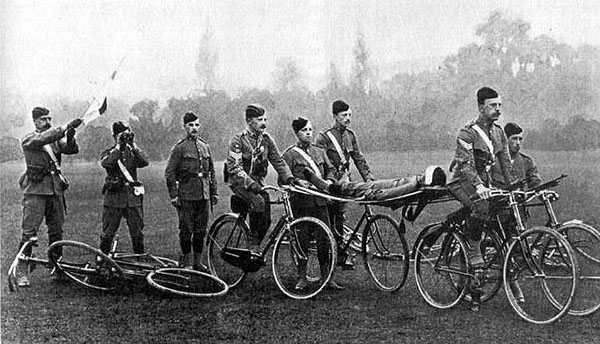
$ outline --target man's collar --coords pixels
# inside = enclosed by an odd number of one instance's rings
[[[347,127],[345,127],[340,124],[336,122],[335,121],[334,128],[343,133],[343,132],[347,130]]]
[[[309,141],[308,143],[299,141],[295,144],[300,148],[306,150],[309,146],[310,148],[311,143]]]
[[[246,134],[251,137],[255,139],[256,139],[260,136],[264,134],[264,131],[263,133],[255,132],[249,128],[248,127],[245,131]]]

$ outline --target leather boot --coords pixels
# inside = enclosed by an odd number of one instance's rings
[[[296,290],[304,290],[307,288],[308,284],[307,277],[306,278],[307,269],[307,265],[306,261],[299,261],[298,264],[298,279],[297,283],[295,287]]]
[[[208,270],[206,266],[202,263],[202,253],[200,252],[194,252],[193,257],[193,269],[199,271],[203,272],[207,272]]]
[[[326,287],[329,289],[336,290],[343,290],[346,288],[345,287],[337,283],[334,278],[333,274]],[[328,272],[328,267],[324,266],[321,266],[321,280],[326,280],[329,270]],[[334,273],[335,275],[335,270]]]

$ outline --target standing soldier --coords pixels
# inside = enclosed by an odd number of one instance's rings
[[[292,171],[293,176],[304,182],[307,170],[318,177],[331,182],[335,181],[334,175],[335,170],[324,151],[312,144],[313,130],[312,123],[305,118],[299,117],[292,121],[292,127],[298,140],[296,144],[288,148],[283,154],[283,158]],[[325,198],[297,193],[292,193],[290,197],[290,203],[295,217],[310,216],[317,218],[327,224],[329,223],[329,216],[327,206],[327,202]],[[305,251],[309,243],[313,238],[317,243],[318,255],[321,271],[321,275],[326,276],[329,270],[328,266],[322,263],[327,254],[326,238],[314,237],[314,231],[310,228],[305,228],[298,233],[300,243]],[[308,286],[307,276],[307,262],[300,260],[298,264],[298,281],[295,289],[302,290]],[[341,290],[345,288],[331,279],[328,285],[329,288]],[[312,184],[305,182],[309,186]]]
[[[202,252],[207,228],[210,207],[218,202],[217,182],[215,176],[215,171],[209,144],[198,136],[201,126],[199,118],[194,112],[187,112],[183,117],[183,127],[186,132],[186,137],[178,142],[172,147],[165,171],[165,177],[171,203],[177,210],[179,221],[179,240],[182,253],[181,264],[184,268],[206,271],[206,267],[201,263]],[[193,250],[193,262],[190,254]]]
[[[21,141],[26,163],[26,171],[19,179],[19,185],[23,193],[23,213],[21,246],[31,239],[37,240],[38,230],[45,217],[47,228],[49,245],[62,239],[66,207],[64,192],[70,185],[61,170],[61,154],[77,154],[79,149],[75,139],[76,128],[82,123],[82,119],[75,119],[71,121],[64,127],[51,128],[51,117],[48,109],[41,107],[35,107],[32,111],[32,115],[35,131],[25,136]],[[18,287],[29,287],[27,271],[18,271]],[[31,248],[24,255],[31,256]]]
[[[469,260],[473,267],[478,268],[485,264],[482,255],[480,246],[483,227],[489,218],[489,193],[491,189],[491,173],[493,165],[498,164],[505,180],[510,184],[513,180],[506,136],[501,127],[495,123],[501,115],[502,100],[496,91],[487,87],[482,87],[477,93],[479,114],[477,119],[472,121],[462,128],[458,134],[455,155],[450,167],[450,171],[455,170],[454,175],[455,182],[449,186],[449,190],[463,205],[471,210],[470,214],[467,219],[465,233]],[[517,295],[518,285],[514,281],[508,283]],[[478,301],[474,296],[473,301],[474,310],[478,310]],[[472,196],[477,196],[483,201],[473,202]]]
[[[325,150],[328,157],[336,169],[336,180],[341,181],[350,181],[349,163],[350,157],[356,166],[364,181],[371,181],[375,180],[365,158],[360,151],[357,139],[355,133],[348,128],[351,122],[352,112],[349,105],[341,100],[335,100],[332,105],[332,112],[335,123],[332,127],[320,133],[317,137],[315,145]],[[341,202],[334,202],[329,205],[330,217],[339,243],[344,232],[343,227],[345,219],[346,204]],[[340,257],[344,269],[353,269],[353,264],[350,257]]]
[[[100,164],[106,171],[107,175],[102,190],[104,196],[102,220],[103,226],[103,232],[100,239],[100,250],[106,254],[110,251],[112,242],[121,222],[121,218],[125,218],[128,225],[134,253],[139,254],[144,253],[143,230],[144,226],[143,215],[143,186],[137,178],[137,169],[145,167],[149,164],[146,154],[137,145],[134,141],[134,134],[124,122],[118,121],[113,123],[112,128],[115,145],[101,153]]]
[[[269,162],[273,166],[279,175],[279,179],[289,184],[293,183],[294,179],[287,165],[283,160],[273,139],[265,132],[267,125],[267,119],[264,108],[256,104],[246,106],[245,114],[247,125],[247,129],[235,135],[229,143],[229,153],[227,159],[227,174],[233,194],[231,203],[233,212],[239,212],[243,209],[248,209],[250,226],[249,241],[250,249],[253,253],[259,250],[261,242],[271,223],[269,196],[267,192],[261,190],[264,185],[264,180],[266,176]]]
[[[538,169],[533,159],[529,156],[521,152],[521,147],[524,139],[523,130],[517,123],[507,123],[504,128],[504,131],[508,140],[508,145],[512,166],[512,174],[517,180],[526,179],[528,188],[533,188],[541,184],[541,178],[538,172]],[[499,188],[505,188],[508,184],[504,181],[504,177],[498,165],[497,164],[492,167],[492,173],[493,185]]]

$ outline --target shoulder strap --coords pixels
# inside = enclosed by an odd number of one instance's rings
[[[490,139],[480,126],[476,124],[471,127],[479,134],[479,135],[488,147],[492,156],[492,160],[494,157],[494,149],[492,141]]]
[[[335,137],[331,132],[332,131],[327,131],[326,134],[328,136],[332,143],[340,158],[341,164],[344,165],[348,162],[347,161],[339,143]]]
[[[314,161],[305,151],[300,148],[296,146],[295,145],[292,149],[302,156],[304,159],[319,178],[322,178],[322,176],[319,169]]]
[[[62,173],[60,166],[51,146],[51,144],[47,144],[43,146],[44,151],[45,151],[50,159],[50,164],[54,170],[59,179],[65,184],[68,184],[68,182]]]
[[[120,159],[119,160],[118,158],[117,163],[122,173],[125,178],[129,183],[133,183],[134,181],[131,175]]]

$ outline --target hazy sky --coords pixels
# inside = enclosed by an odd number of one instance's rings
[[[586,43],[600,46],[600,1],[454,0],[366,0],[315,0],[293,1],[276,0],[150,1],[129,0],[111,1],[67,0],[3,0],[0,4],[0,36],[2,45],[0,71],[1,99],[9,93],[22,93],[29,102],[40,96],[61,95],[84,99],[90,98],[96,83],[101,83],[123,56],[127,56],[110,94],[139,98],[163,99],[187,94],[194,86],[194,65],[201,36],[209,23],[213,31],[213,43],[219,55],[217,75],[221,87],[230,91],[251,87],[269,87],[277,58],[293,57],[305,72],[305,83],[314,89],[323,85],[330,61],[335,62],[345,75],[349,72],[358,27],[364,32],[372,62],[376,64],[388,64],[404,60],[440,57],[456,52],[459,47],[475,41],[475,26],[485,21],[491,10],[502,9],[532,24],[531,36],[546,33],[558,40],[575,46]]]

